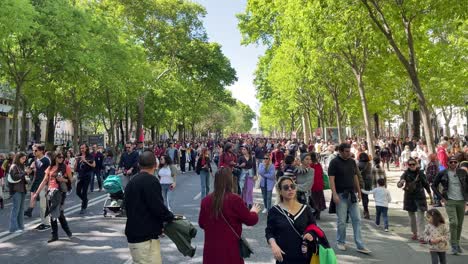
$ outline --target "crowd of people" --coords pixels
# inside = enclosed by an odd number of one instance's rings
[[[127,217],[126,234],[134,263],[160,263],[159,240],[165,223],[175,218],[172,212],[177,176],[193,170],[200,178],[200,192],[201,202],[199,225],[205,232],[204,263],[243,263],[242,252],[234,249],[242,246],[242,224],[255,225],[258,221],[258,213],[267,214],[266,239],[278,263],[308,263],[318,243],[330,247],[323,232],[318,226],[321,214],[327,208],[324,191],[330,188],[332,196],[328,209],[337,215],[337,227],[336,248],[346,250],[346,224],[351,221],[355,243],[358,251],[365,254],[371,253],[362,239],[360,205],[361,201],[364,219],[370,219],[368,194],[374,196],[376,209],[375,224],[380,227],[380,218],[383,217],[383,230],[388,232],[390,223],[389,204],[392,198],[388,189],[387,173],[391,168],[403,172],[397,186],[404,190],[404,209],[408,214],[413,239],[423,244],[429,243],[433,263],[446,263],[445,253],[449,241],[453,255],[461,253],[460,241],[468,193],[468,145],[455,138],[441,138],[436,153],[429,154],[423,140],[384,138],[372,142],[375,153],[368,152],[369,144],[364,140],[349,138],[339,145],[319,139],[306,142],[294,139],[246,138],[235,137],[222,140],[207,139],[187,141],[166,141],[154,144],[127,143],[121,153],[93,145],[81,144],[78,156],[69,150],[46,151],[42,144],[34,144],[30,154],[22,153],[0,154],[2,165],[0,172],[1,187],[7,186],[13,202],[10,220],[10,232],[24,232],[23,216],[31,217],[37,201],[39,201],[41,224],[35,228],[40,231],[52,229],[51,243],[57,240],[58,220],[68,237],[73,236],[63,213],[66,196],[73,188],[81,201],[81,214],[86,214],[89,191],[95,191],[94,185],[97,181],[99,192],[103,187],[103,180],[109,175],[121,173],[125,188],[124,212]],[[429,209],[426,192],[433,207],[445,206],[448,217],[449,228],[445,228],[445,220],[437,209]],[[263,208],[254,202],[254,188],[262,190]],[[24,209],[25,197],[29,191],[31,197],[28,209]],[[214,189],[210,191],[210,182],[214,177]],[[0,200],[6,196],[0,188]],[[275,192],[278,198],[276,203],[272,201]]]

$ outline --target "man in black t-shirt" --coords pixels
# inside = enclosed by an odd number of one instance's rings
[[[330,162],[328,170],[330,185],[332,192],[333,199],[336,205],[336,212],[338,217],[337,222],[337,247],[341,250],[346,250],[345,242],[346,240],[346,219],[349,211],[353,227],[355,241],[358,251],[365,254],[372,253],[369,249],[366,248],[362,240],[361,232],[360,211],[358,206],[361,199],[361,194],[358,176],[357,175],[357,167],[354,160],[351,157],[351,146],[343,142],[339,147],[339,155]]]
[[[91,153],[90,153],[88,145],[82,144],[80,147],[81,154],[76,158],[75,170],[78,174],[77,181],[78,179],[76,190],[77,195],[82,201],[80,214],[85,214],[88,203],[88,199],[87,196],[88,192],[88,188],[96,165],[95,160]]]
[[[31,188],[31,197],[33,197],[44,178],[46,169],[50,166],[50,159],[45,156],[45,146],[41,144],[34,144],[33,147],[33,152],[35,159],[30,166],[26,171],[28,173],[33,173],[32,183]],[[38,196],[39,197],[40,211],[41,224],[34,228],[39,231],[44,231],[50,228],[50,220],[46,213],[47,204],[46,199],[46,192],[45,187]],[[32,217],[32,212],[34,208],[36,203],[36,199],[30,199],[29,207],[24,213],[25,216]]]

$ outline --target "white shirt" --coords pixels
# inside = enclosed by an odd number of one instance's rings
[[[160,178],[160,183],[163,184],[171,184],[173,183],[173,179],[171,174],[171,170],[169,166],[166,166],[162,168],[158,171],[158,175]]]
[[[367,194],[372,194],[374,195],[375,203],[376,206],[388,207],[388,205],[391,201],[391,197],[390,193],[386,188],[382,187],[377,187],[370,191],[362,190],[361,191],[362,193]]]

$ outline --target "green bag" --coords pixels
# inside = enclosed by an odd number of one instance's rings
[[[323,173],[324,189],[325,190],[331,189],[330,188],[329,178],[328,176],[324,171]]]
[[[337,264],[337,261],[335,253],[333,249],[331,248],[325,248],[321,245],[319,245],[319,254],[320,264]]]

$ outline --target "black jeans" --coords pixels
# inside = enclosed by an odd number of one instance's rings
[[[362,202],[364,210],[364,212],[368,212],[369,211],[368,209],[369,199],[367,194],[362,193]]]
[[[93,172],[92,177],[90,183],[90,187],[91,191],[94,191],[94,180],[95,176],[97,178],[98,186],[101,191],[102,187],[102,181],[103,183],[102,176],[102,171],[101,169],[97,169]]]
[[[438,263],[442,264],[446,264],[446,253],[444,252],[438,252],[432,251],[430,252],[431,256],[432,264],[438,264]]]
[[[78,181],[76,189],[76,193],[79,198],[81,199],[82,203],[81,205],[81,209],[86,209],[88,204],[88,196],[87,198],[89,184],[90,184],[91,177],[93,172],[89,172],[81,176],[80,174],[78,177]]]

